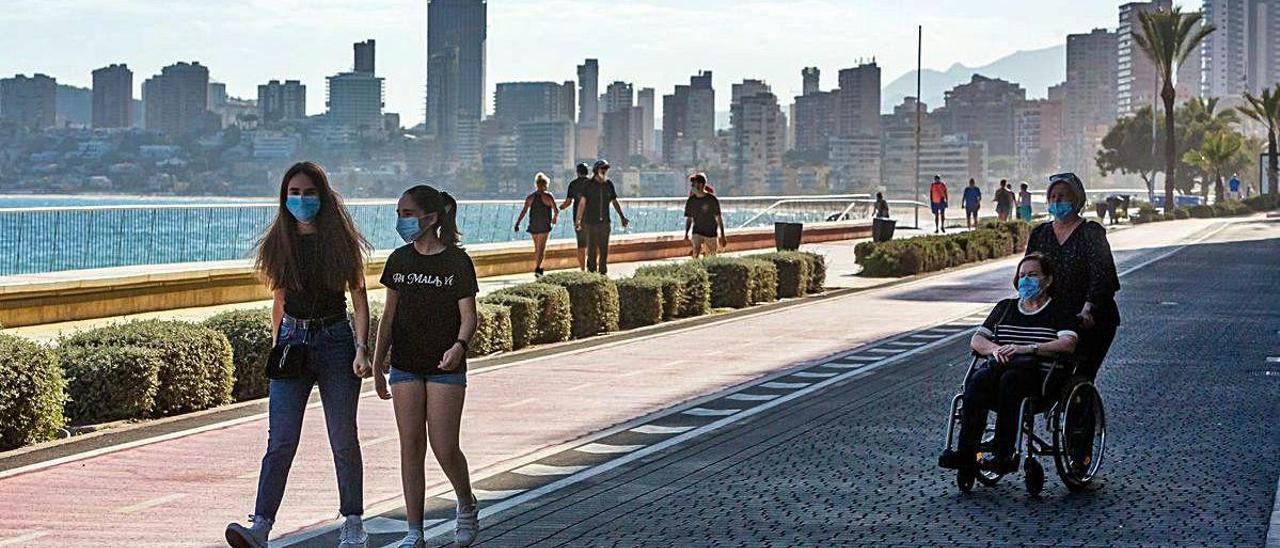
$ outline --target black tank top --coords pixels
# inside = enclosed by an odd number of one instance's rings
[[[547,194],[542,191],[535,191],[528,196],[533,199],[530,208],[530,226],[550,226],[552,214],[552,206],[547,205],[545,201]]]

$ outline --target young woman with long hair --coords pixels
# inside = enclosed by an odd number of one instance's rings
[[[426,451],[429,445],[457,496],[455,546],[468,546],[474,541],[478,530],[477,500],[472,492],[467,462],[459,446],[460,421],[465,397],[467,347],[477,328],[476,296],[478,285],[472,260],[459,245],[460,239],[456,220],[457,202],[449,194],[423,184],[409,189],[399,199],[397,231],[407,243],[390,254],[380,281],[387,289],[386,302],[377,337],[374,356],[375,386],[381,399],[392,399],[400,439],[402,476],[408,533],[399,547],[420,548],[425,544],[423,526]]]
[[[264,548],[279,507],[299,440],[306,407],[313,387],[318,385],[337,474],[341,516],[340,547],[364,547],[368,539],[362,525],[363,501],[363,468],[356,421],[361,379],[371,372],[366,357],[369,313],[365,282],[365,260],[372,247],[357,230],[340,197],[331,187],[323,168],[313,162],[299,162],[287,170],[281,181],[277,216],[257,245],[255,267],[273,291],[272,328],[275,344],[306,345],[307,364],[296,375],[269,380],[269,437],[259,476],[256,505],[249,527],[236,523],[228,524],[225,535],[230,546]],[[347,314],[345,295],[351,293],[355,322]]]
[[[543,173],[537,173],[535,177],[535,191],[527,196],[522,209],[515,223],[514,230],[519,233],[521,223],[527,214],[529,215],[528,231],[534,243],[535,276],[540,277],[544,274],[542,266],[544,260],[546,244],[553,226],[558,222],[558,211],[554,197],[547,189],[549,185],[549,178]]]

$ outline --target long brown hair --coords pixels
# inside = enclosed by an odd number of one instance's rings
[[[321,205],[313,222],[316,228],[316,235],[320,240],[320,267],[315,274],[325,287],[336,290],[364,287],[365,260],[373,248],[356,227],[343,203],[341,196],[333,190],[322,167],[312,161],[297,162],[286,171],[280,184],[278,210],[274,220],[255,247],[255,268],[272,289],[302,290],[302,285],[296,252],[298,235],[297,220],[285,207],[289,181],[298,174],[307,176],[315,185]]]

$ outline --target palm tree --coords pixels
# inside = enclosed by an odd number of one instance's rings
[[[1273,89],[1264,89],[1260,97],[1256,97],[1247,92],[1243,95],[1248,105],[1237,109],[1243,114],[1266,125],[1268,137],[1268,168],[1269,192],[1273,195],[1280,191],[1280,166],[1277,159],[1277,133],[1280,128],[1280,83]]]
[[[1243,145],[1243,137],[1234,131],[1226,130],[1211,133],[1205,136],[1203,144],[1199,150],[1189,151],[1183,156],[1183,161],[1199,168],[1206,173],[1210,173],[1214,176],[1215,203],[1224,201],[1223,173],[1228,165],[1232,163]],[[1207,186],[1207,180],[1203,183]]]
[[[1202,23],[1203,15],[1199,12],[1183,13],[1180,7],[1173,7],[1170,11],[1160,10],[1140,12],[1141,32],[1133,32],[1134,41],[1152,63],[1163,83],[1161,94],[1165,110],[1166,149],[1165,208],[1171,211],[1174,205],[1173,194],[1177,160],[1175,137],[1175,112],[1174,107],[1176,96],[1173,79],[1176,74],[1175,70],[1192,54],[1198,51],[1199,44],[1216,29],[1212,24]]]

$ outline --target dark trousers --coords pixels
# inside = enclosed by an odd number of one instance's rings
[[[992,410],[997,412],[995,435],[997,455],[1004,457],[1013,455],[1019,421],[1020,404],[1024,398],[1041,395],[1045,372],[1034,363],[1013,363],[1003,364],[992,361],[976,369],[965,387],[958,450],[963,453],[974,454],[986,428],[988,412]],[[1050,395],[1055,384],[1058,379],[1050,379]]]
[[[596,272],[607,275],[608,250],[611,231],[611,223],[602,223],[582,224],[582,231],[586,233],[587,251],[586,267],[589,272]]]
[[[1113,325],[1096,324],[1092,329],[1083,330],[1074,354],[1079,364],[1079,374],[1089,380],[1094,380],[1116,336],[1117,326]]]

